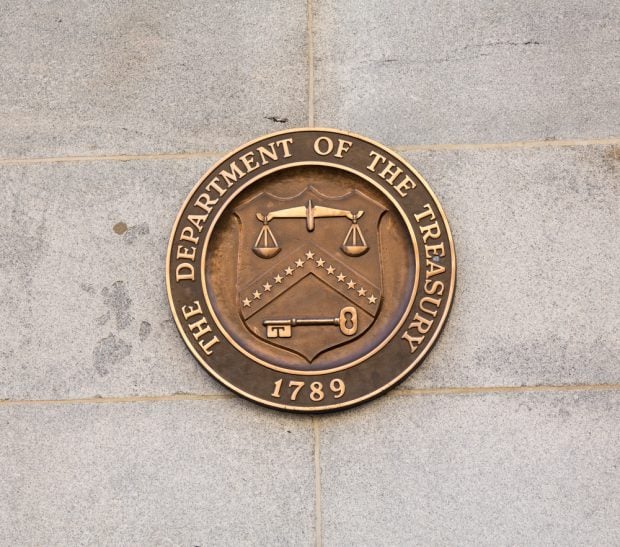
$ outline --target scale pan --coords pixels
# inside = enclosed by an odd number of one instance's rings
[[[360,256],[364,254],[368,251],[369,247],[365,245],[342,245],[341,248],[344,253],[350,256]]]
[[[253,252],[258,256],[266,259],[271,258],[275,256],[280,252],[281,248],[279,247],[253,247]]]

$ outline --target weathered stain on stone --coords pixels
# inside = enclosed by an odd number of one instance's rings
[[[100,326],[104,325],[109,321],[110,317],[110,313],[109,309],[106,313],[100,316],[95,319],[95,323]]]
[[[121,235],[127,232],[128,227],[126,223],[122,222],[118,222],[113,226],[113,230],[116,234]]]
[[[281,123],[283,124],[288,122],[289,121],[288,118],[284,117],[272,116],[265,116],[265,119],[267,119],[275,123]]]
[[[152,327],[150,323],[146,321],[142,321],[139,330],[139,337],[141,341],[144,341],[150,334],[152,330]]]
[[[126,232],[123,238],[124,242],[130,245],[134,243],[140,236],[146,235],[150,232],[148,224],[144,223],[128,227]]]
[[[499,41],[484,43],[479,43],[466,45],[460,49],[467,50],[465,49],[476,48],[496,47],[501,46],[522,46],[541,45],[540,41],[531,39],[524,41],[513,41],[509,40]]]
[[[609,188],[615,193],[619,185],[620,179],[617,175],[620,169],[620,146],[616,145],[608,145],[600,147],[580,147],[576,153],[579,161],[586,163],[594,169],[604,169],[605,172],[610,175]],[[599,189],[599,182],[596,177],[591,177],[584,181],[581,179],[580,184],[587,184],[591,190],[588,194],[588,198],[600,200],[602,206],[611,206],[606,208],[610,211],[612,215],[616,215],[617,208],[616,204],[617,200],[602,196]]]
[[[118,329],[126,329],[133,321],[134,317],[130,310],[132,302],[130,298],[124,282],[122,281],[117,281],[113,283],[111,288],[105,287],[101,293],[104,298],[104,304],[108,306],[114,317]]]
[[[620,166],[620,146],[614,145],[606,148],[604,154],[604,162],[606,167],[609,168],[610,172],[615,173]],[[615,178],[611,180],[618,180]]]
[[[4,208],[0,233],[0,245],[2,249],[2,259],[0,263],[0,276],[19,280],[23,289],[27,289],[31,286],[34,272],[49,251],[46,237],[47,233],[46,211],[38,212],[28,206],[21,192],[14,191],[10,184],[7,188],[3,188],[1,203]],[[17,304],[10,299],[7,303],[9,308]],[[8,211],[11,205],[13,201],[10,217]],[[25,295],[29,295],[28,291],[24,290]],[[19,240],[19,244],[14,243]]]
[[[104,376],[110,372],[109,367],[117,363],[126,357],[130,355],[132,346],[120,338],[111,333],[106,337],[99,340],[93,351],[93,364],[95,369],[99,375]]]
[[[83,291],[89,294],[94,295],[96,291],[95,290],[94,286],[91,284],[84,283],[80,283],[79,286]]]

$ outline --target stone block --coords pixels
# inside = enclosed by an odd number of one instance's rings
[[[325,545],[616,545],[620,540],[620,483],[617,469],[620,450],[617,440],[620,400],[618,391],[594,392],[482,394],[478,395],[390,396],[356,411],[321,419],[321,457],[322,517]]]
[[[423,363],[403,385],[413,387],[620,383],[620,369],[618,365],[620,320],[614,303],[620,300],[620,284],[617,273],[620,266],[620,193],[616,182],[620,163],[616,150],[610,146],[565,147],[419,153],[406,155],[433,187],[446,211],[454,236],[457,259],[457,285],[452,312],[436,345]]]
[[[0,399],[61,399],[99,396],[166,395],[182,392],[220,393],[226,390],[208,376],[187,349],[176,328],[168,303],[165,284],[165,259],[168,239],[176,214],[191,187],[208,167],[209,160],[185,161],[74,162],[0,167],[0,251],[4,259],[0,265],[0,322]]]
[[[0,527],[4,545],[25,545],[310,545],[314,540],[314,490],[312,430],[310,421],[267,411],[240,401],[184,401],[180,402],[0,406],[2,429],[0,447]]]
[[[613,44],[620,24],[620,12],[617,3],[601,0],[585,3],[577,1],[537,1],[517,2],[485,0],[474,4],[454,0],[403,2],[399,0],[370,0],[361,7],[355,0],[328,0],[315,3],[314,26],[316,121],[319,126],[339,127],[371,136],[389,145],[478,142],[487,143],[528,140],[618,137],[617,58]]]
[[[26,157],[227,150],[261,134],[307,123],[306,2],[273,3],[268,1],[206,2],[195,0],[174,4],[162,0],[126,2],[114,0],[86,3],[75,0],[56,0],[37,4],[17,2],[4,6],[0,22],[2,70],[0,74],[0,157]]]

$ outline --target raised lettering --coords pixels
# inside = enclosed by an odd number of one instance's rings
[[[270,162],[265,158],[269,158],[270,160],[277,161],[278,155],[275,149],[275,143],[273,142],[268,144],[270,150],[262,146],[257,147],[257,152],[260,154],[262,165],[265,165]]]
[[[210,348],[214,345],[219,342],[219,338],[215,335],[207,342],[204,340],[200,340],[198,343],[204,351],[207,356],[211,355],[213,353]]]
[[[335,157],[339,158],[343,158],[343,153],[345,153],[349,151],[353,143],[351,141],[347,141],[339,138],[338,141],[337,151],[336,152]]]
[[[195,226],[198,231],[201,232],[204,222],[206,222],[208,215],[188,215],[188,221],[194,226]]]
[[[284,158],[288,158],[292,155],[289,149],[288,145],[293,143],[293,139],[291,138],[286,138],[288,139],[284,139],[276,141],[276,145],[278,146],[282,146],[282,147],[284,151]]]
[[[393,185],[397,177],[402,173],[402,169],[396,166],[393,162],[388,160],[387,165],[378,175],[385,180],[391,185]]]
[[[435,220],[435,215],[431,207],[428,203],[423,206],[424,211],[425,212],[414,215],[415,220],[419,223],[420,221],[421,220],[429,216],[431,217],[431,220]]]
[[[242,171],[241,171],[234,161],[229,164],[230,172],[223,169],[218,173],[225,181],[229,187],[231,186],[246,174]]]
[[[431,298],[429,297],[425,297],[421,299],[419,306],[420,310],[436,318],[437,313],[437,309],[431,310],[425,308],[426,303],[429,303],[433,305],[437,308],[439,308],[442,299]]]
[[[402,197],[406,197],[407,193],[403,190],[408,190],[416,188],[416,183],[408,175],[404,175],[400,182],[394,186],[395,191]]]
[[[247,153],[240,157],[241,162],[243,163],[246,169],[246,173],[253,171],[261,167],[255,163],[254,156],[254,152],[252,151]]]
[[[410,348],[410,351],[412,354],[423,341],[424,340],[424,336],[415,337],[411,335],[406,331],[405,332],[401,338],[406,340],[409,344]]]
[[[193,302],[193,306],[191,305],[187,305],[183,306],[181,310],[183,314],[185,319],[189,318],[202,313],[202,309],[198,300]]]
[[[212,206],[216,204],[219,200],[219,198],[212,199],[207,193],[201,193],[195,202],[194,205],[202,209],[207,213],[210,213],[212,209]]]
[[[226,191],[226,189],[221,188],[217,183],[221,181],[218,177],[214,177],[206,186],[206,188],[209,192],[211,189],[215,189],[218,193],[220,197],[224,195]]]
[[[445,267],[431,260],[427,260],[426,263],[427,268],[426,273],[426,278],[430,278],[436,275],[440,275],[446,271]]]
[[[196,253],[196,247],[188,248],[178,244],[176,259],[188,259],[194,262]]]
[[[418,313],[416,313],[411,323],[408,327],[408,329],[415,329],[421,334],[426,334],[430,329],[433,323],[433,319],[427,319],[423,317]]]
[[[189,280],[194,281],[194,266],[190,263],[182,263],[177,266],[176,271],[176,280],[177,282],[185,280]]]
[[[322,156],[326,156],[332,152],[334,146],[333,142],[330,138],[325,136],[321,136],[316,139],[314,143],[314,151],[318,154]],[[321,146],[321,143],[325,143],[326,146]]]
[[[197,244],[199,240],[199,238],[194,236],[194,231],[191,227],[187,226],[181,230],[181,234],[179,239],[182,241],[187,241],[192,243]]]
[[[433,256],[441,256],[441,257],[445,256],[444,242],[442,242],[437,245],[425,245],[425,254],[426,258],[430,258]]]
[[[374,158],[371,163],[371,164],[367,166],[367,169],[371,171],[371,172],[375,172],[375,169],[379,161],[385,162],[386,158],[375,151],[370,151],[369,155]]]
[[[433,224],[422,226],[420,226],[420,230],[422,234],[423,240],[425,243],[430,238],[436,239],[440,237],[441,233],[441,230],[438,223],[434,222]]]
[[[212,330],[204,316],[193,323],[189,324],[188,326],[194,337],[197,340],[203,336],[203,335],[208,333]]]
[[[426,280],[424,286],[424,293],[431,295],[436,294],[442,296],[444,292],[445,287],[443,281],[434,281]]]

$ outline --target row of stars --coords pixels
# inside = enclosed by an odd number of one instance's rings
[[[299,268],[303,268],[307,261],[313,261],[316,254],[309,250],[305,253],[306,261],[305,261],[300,258],[294,262],[296,268],[288,267],[284,270],[285,275],[283,277],[279,273],[273,278],[276,285],[281,283],[286,276],[292,276],[295,270]],[[317,267],[325,269],[328,275],[335,275],[335,268],[330,264],[326,269],[325,266],[326,261],[319,257],[314,263]],[[375,304],[378,298],[373,295],[366,296],[368,291],[362,287],[356,290],[359,297],[367,297],[369,304]],[[349,290],[354,290],[357,284],[351,277],[346,284]],[[263,294],[265,294],[256,289],[252,294],[253,300],[260,300]],[[267,282],[262,286],[264,292],[270,292],[274,285]],[[337,282],[345,283],[346,277],[342,272],[336,276]],[[253,301],[246,297],[242,302],[244,307],[250,307]]]

